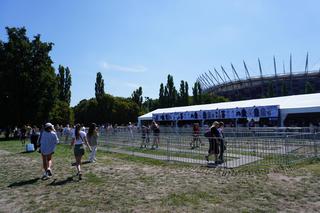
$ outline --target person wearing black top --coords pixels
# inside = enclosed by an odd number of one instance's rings
[[[219,123],[216,121],[215,121],[210,128],[211,136],[207,139],[209,140],[209,144],[208,155],[205,156],[206,160],[209,161],[209,157],[210,155],[214,155],[215,163],[216,165],[218,162],[219,146],[219,142],[220,134],[218,130],[219,126]]]

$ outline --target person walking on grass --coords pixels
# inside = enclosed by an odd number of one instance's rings
[[[92,123],[89,128],[87,135],[87,139],[90,146],[92,150],[89,157],[89,161],[92,162],[96,162],[96,156],[98,141],[99,134],[97,129],[97,125],[94,123]]]
[[[83,143],[84,144],[86,144],[91,152],[91,148],[87,141],[86,134],[84,131],[81,131],[81,126],[82,125],[78,124],[75,127],[75,129],[74,133],[72,137],[71,148],[73,147],[74,149],[74,154],[76,162],[77,175],[79,178],[80,181],[82,179],[81,166],[81,161],[82,157],[84,154],[85,152]]]
[[[42,178],[47,178],[52,176],[52,156],[54,153],[56,146],[59,141],[59,140],[55,132],[54,133],[54,128],[52,124],[50,123],[46,123],[44,127],[44,130],[41,135],[40,140],[40,152],[42,156],[43,165],[44,173]]]

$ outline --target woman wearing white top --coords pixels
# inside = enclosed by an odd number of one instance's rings
[[[41,135],[39,140],[40,146],[40,151],[42,155],[43,165],[44,173],[42,178],[45,178],[53,176],[52,175],[52,170],[51,172],[52,164],[52,155],[53,155],[56,148],[56,145],[59,141],[57,136],[55,132],[54,131],[54,126],[50,123],[46,123],[44,129],[44,130]]]
[[[82,157],[84,154],[84,148],[83,144],[85,143],[88,147],[91,152],[91,148],[87,141],[86,134],[85,132],[80,130],[81,128],[80,124],[77,124],[75,127],[74,135],[73,135],[71,144],[72,148],[74,145],[74,153],[76,161],[77,176],[78,174],[79,176],[79,180],[83,179],[82,178],[81,169],[80,164],[81,166],[81,161]]]

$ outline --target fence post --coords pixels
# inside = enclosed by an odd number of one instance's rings
[[[288,145],[288,140],[289,136],[287,134],[285,137],[285,165],[289,166],[287,165],[289,165],[289,160]]]
[[[318,152],[317,150],[318,146],[317,148],[318,144],[316,138],[316,134],[313,134],[313,138],[314,148],[314,157],[318,157]]]
[[[167,152],[166,156],[167,154],[167,161],[170,161],[170,157],[169,154],[170,156],[169,147],[169,140],[170,140],[168,136],[166,139],[166,141],[167,145],[166,143],[167,150],[166,148]]]

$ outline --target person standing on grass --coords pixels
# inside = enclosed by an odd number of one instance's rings
[[[152,149],[159,148],[160,142],[160,128],[158,124],[154,121],[153,120],[151,127],[151,128],[153,132],[153,142],[151,150]]]
[[[210,155],[214,155],[215,159],[215,164],[218,164],[218,160],[219,148],[218,142],[220,135],[218,130],[219,126],[219,122],[215,121],[210,128],[210,133],[209,138],[207,135],[209,142],[209,146],[208,155],[205,156],[205,158],[208,162],[209,161],[209,157]]]
[[[94,123],[92,123],[89,128],[87,135],[87,139],[89,144],[90,145],[92,150],[89,157],[89,161],[92,162],[96,162],[96,156],[98,141],[99,134],[97,130],[97,125]]]
[[[63,134],[65,137],[64,141],[65,143],[68,142],[71,130],[71,129],[68,123],[63,129]]]
[[[81,127],[82,128],[80,124],[77,124],[75,127],[74,135],[72,137],[71,147],[75,148],[74,149],[74,154],[76,162],[77,175],[79,176],[79,180],[83,179],[82,178],[81,167],[81,159],[85,152],[84,147],[84,142],[88,147],[91,152],[91,148],[87,141],[86,134],[84,131],[81,131]]]
[[[226,149],[226,147],[224,139],[224,124],[223,122],[219,122],[219,126],[218,130],[220,138],[219,139],[219,163],[223,163],[224,161],[224,152]]]
[[[44,130],[41,135],[40,140],[40,152],[42,156],[43,166],[44,171],[43,178],[51,177],[52,175],[52,156],[54,153],[56,146],[56,145],[59,141],[59,140],[54,130],[54,126],[50,123],[46,123],[44,127]]]
[[[20,130],[20,140],[23,146],[24,144],[25,146],[25,142],[27,135],[26,137],[27,132],[27,128],[24,124]]]

